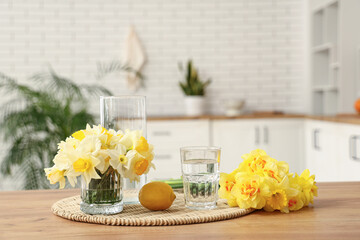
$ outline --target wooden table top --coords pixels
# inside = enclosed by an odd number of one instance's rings
[[[319,197],[315,199],[314,207],[308,207],[296,212],[284,214],[278,212],[270,213],[258,211],[236,219],[210,223],[176,226],[150,227],[132,227],[97,225],[70,221],[53,215],[50,208],[53,203],[62,198],[79,194],[79,189],[65,190],[44,190],[32,191],[0,192],[0,239],[126,239],[248,239],[360,239],[360,182],[354,183],[319,183]]]

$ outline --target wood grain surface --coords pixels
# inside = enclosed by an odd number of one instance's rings
[[[354,183],[319,183],[319,197],[315,199],[315,205],[298,211],[287,214],[276,212],[270,213],[259,211],[236,219],[210,223],[176,226],[154,227],[133,227],[111,226],[91,224],[70,221],[53,215],[50,208],[53,203],[62,198],[79,194],[79,189],[67,190],[44,190],[32,191],[0,192],[0,239],[360,239],[360,182]]]

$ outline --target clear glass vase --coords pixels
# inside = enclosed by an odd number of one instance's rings
[[[134,130],[141,130],[146,139],[146,100],[145,96],[110,96],[106,97],[102,96],[100,98],[100,115],[101,125],[107,129],[111,128],[117,131],[119,130],[124,131],[127,129]],[[142,186],[146,184],[146,175],[142,175],[140,178],[140,182],[131,182],[127,179],[124,179],[123,189],[127,191],[124,195],[124,204],[132,204],[139,203],[138,197],[138,193]]]
[[[123,190],[122,192],[123,179],[119,173],[111,167],[110,167],[103,173],[97,170],[98,173],[101,177],[101,179],[92,179],[89,184],[87,184],[84,177],[81,177],[81,201],[80,208],[84,213],[91,214],[102,214],[107,215],[119,213],[123,210]]]

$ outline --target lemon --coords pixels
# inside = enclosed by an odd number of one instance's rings
[[[139,193],[139,200],[141,204],[141,205],[150,210],[154,210],[155,211],[168,209],[172,204],[176,197],[171,187],[167,184],[163,182],[150,182],[142,187]]]

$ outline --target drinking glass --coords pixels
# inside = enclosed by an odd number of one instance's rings
[[[218,198],[219,175],[220,157],[220,148],[216,147],[207,147],[184,147],[180,149],[182,168],[182,174],[184,186],[184,194],[186,207],[197,210],[211,209],[216,208],[216,202]]]
[[[146,139],[146,101],[145,96],[110,96],[106,97],[102,96],[100,98],[100,115],[101,125],[107,129],[111,128],[117,131],[120,130],[124,132],[126,129],[135,130],[141,130]],[[123,179],[123,189],[128,191],[124,191],[124,200],[123,198],[125,204],[133,204],[138,203],[138,193],[142,186],[146,184],[146,175],[140,175],[140,182],[138,183],[134,181],[132,182],[128,179]]]

